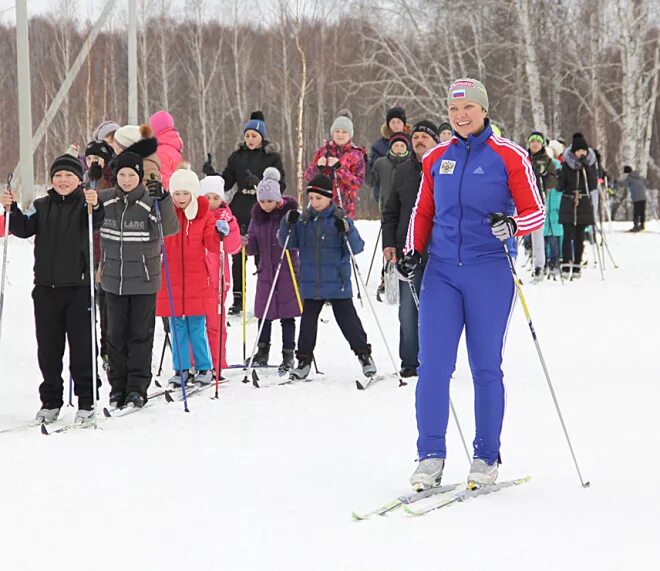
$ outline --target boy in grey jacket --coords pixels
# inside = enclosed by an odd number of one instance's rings
[[[155,322],[156,296],[161,286],[161,265],[160,238],[156,208],[157,201],[161,211],[163,235],[168,236],[178,233],[179,226],[172,199],[158,180],[149,180],[146,189],[142,182],[144,172],[143,159],[135,153],[123,152],[115,160],[116,187],[100,192],[99,198],[105,209],[105,217],[100,233],[103,252],[101,286],[106,294],[107,314],[108,378],[111,385],[110,404],[114,409],[126,406],[142,407],[146,402],[148,388],[151,382],[151,363]]]
[[[638,232],[644,230],[645,222],[646,200],[647,184],[644,178],[640,176],[637,172],[633,170],[631,166],[626,165],[623,169],[624,175],[620,184],[628,189],[633,206],[633,227],[629,232]]]

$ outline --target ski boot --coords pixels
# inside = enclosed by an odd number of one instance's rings
[[[188,369],[183,371],[177,372],[169,379],[168,384],[169,388],[176,389],[180,389],[183,382],[187,383],[189,379],[190,375]]]
[[[498,474],[498,462],[496,461],[490,465],[484,459],[475,458],[473,460],[468,478],[468,484],[476,485],[477,487],[495,484]]]
[[[539,283],[543,281],[544,277],[543,273],[543,269],[540,267],[535,267],[532,276],[532,283]]]
[[[310,356],[298,354],[298,366],[290,370],[290,380],[301,380],[306,379],[311,371],[312,359]]]
[[[75,415],[74,422],[75,425],[82,425],[90,423],[94,420],[95,415],[95,411],[90,407],[90,409],[84,408],[79,408]]]
[[[227,313],[233,316],[241,314],[242,310],[242,293],[234,293],[234,302],[232,306],[228,309]]]
[[[140,393],[136,392],[130,392],[126,398],[126,406],[133,408],[142,408],[145,404],[145,399]]]
[[[263,367],[268,365],[268,361],[270,348],[270,343],[263,343],[259,342],[258,345],[258,349],[254,356],[252,360],[252,366],[261,366]],[[246,362],[246,364],[249,364],[249,358]]]
[[[359,360],[362,367],[362,372],[365,377],[371,377],[375,375],[377,371],[375,364],[371,356],[371,347],[372,346],[368,345],[366,350],[358,354],[357,355]]]
[[[209,370],[201,370],[193,377],[194,384],[198,384],[204,386],[211,385],[214,379],[213,371]]]
[[[578,266],[577,266],[573,268],[573,271],[571,279],[573,279],[573,280],[581,278],[582,274],[581,273],[581,268]]]
[[[44,406],[37,412],[35,416],[35,420],[40,422],[44,424],[49,424],[56,421],[59,417],[60,409],[59,407],[55,408],[47,408]]]
[[[122,408],[125,404],[125,393],[118,391],[111,391],[109,398],[109,405],[111,409],[117,409]]]
[[[420,461],[417,467],[410,478],[411,485],[416,492],[419,492],[439,485],[441,480],[445,462],[443,458],[427,458]]]
[[[409,378],[418,376],[417,369],[412,367],[404,367],[406,366],[402,367],[399,373],[402,378]]]
[[[285,373],[291,370],[294,366],[294,349],[283,349],[282,354],[282,363],[279,365],[278,370],[279,373]]]
[[[381,302],[383,301],[383,297],[385,293],[385,288],[384,277],[381,277],[381,281],[377,289],[376,296],[377,301]]]

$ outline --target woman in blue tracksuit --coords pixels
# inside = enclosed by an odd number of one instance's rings
[[[507,328],[516,293],[503,242],[515,257],[515,236],[525,235],[544,225],[544,211],[531,164],[525,150],[508,140],[493,134],[487,115],[488,99],[486,90],[478,80],[463,78],[452,83],[448,95],[449,118],[455,135],[429,151],[423,160],[421,187],[409,226],[406,252],[399,269],[405,276],[415,269],[427,245],[429,258],[422,284],[419,317],[420,338],[419,377],[416,392],[419,464],[411,478],[411,484],[418,490],[437,485],[441,479],[446,453],[445,437],[449,412],[449,382],[455,367],[458,344],[464,328],[475,391],[476,432],[473,461],[468,480],[478,485],[492,484],[496,480],[499,461],[500,439],[505,401],[501,363]]]

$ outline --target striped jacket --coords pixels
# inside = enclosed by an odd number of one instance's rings
[[[161,259],[160,238],[155,207],[155,199],[149,196],[144,186],[140,184],[135,190],[125,193],[117,187],[99,192],[99,197],[105,209],[105,216],[101,230],[102,262],[101,286],[104,291],[119,295],[156,294],[161,288]],[[165,236],[176,234],[180,228],[171,196],[167,194],[160,202],[163,230]]]
[[[545,216],[534,173],[527,152],[507,139],[494,135],[488,121],[483,132],[464,140],[456,136],[427,152],[422,162],[422,180],[408,230],[406,251],[424,252],[428,245],[430,256],[444,262],[460,265],[472,264],[506,256],[501,243],[492,234],[487,214],[500,212],[514,217],[518,227],[517,236],[525,235],[543,226]],[[510,239],[509,250],[515,255],[515,240]]]

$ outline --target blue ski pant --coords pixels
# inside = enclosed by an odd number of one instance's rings
[[[201,371],[208,371],[214,368],[212,362],[210,349],[206,327],[206,319],[204,315],[199,316],[170,317],[170,327],[172,335],[176,335],[176,341],[177,345],[172,344],[173,352],[173,365],[175,370],[180,371],[191,369],[190,351],[192,349],[196,370]]]
[[[420,460],[431,457],[446,458],[446,433],[450,408],[449,401],[450,379],[455,368],[459,340],[465,328],[468,357],[474,383],[476,432],[474,443],[474,457],[482,459],[491,464],[498,460],[505,401],[503,374],[501,368],[503,351],[509,319],[515,302],[516,292],[507,258],[491,260],[472,265],[460,266],[441,262],[431,257],[424,273],[420,302],[419,326],[420,356],[419,378],[416,390],[416,412],[418,431],[418,455]]]

